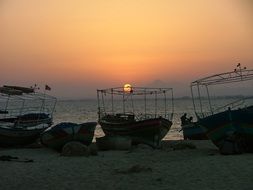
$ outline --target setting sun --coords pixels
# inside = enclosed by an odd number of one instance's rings
[[[124,85],[126,81],[137,86],[164,87],[172,86],[177,89],[175,93],[180,96],[189,95],[188,88],[190,82],[196,78],[223,70],[229,70],[235,63],[240,62],[249,68],[252,68],[253,32],[253,5],[251,0],[209,0],[205,1],[197,0],[190,1],[186,0],[179,1],[165,0],[156,1],[152,0],[124,1],[112,0],[108,1],[100,0],[89,1],[85,0],[75,0],[71,1],[63,0],[45,0],[41,1],[27,0],[23,1],[15,0],[9,1],[0,1],[0,21],[1,25],[0,36],[0,47],[1,77],[0,82],[3,84],[7,82],[14,85],[49,84],[53,89],[51,93],[62,98],[93,98],[97,88]]]
[[[127,93],[132,92],[132,86],[129,84],[125,84],[124,87],[124,92],[129,92]]]

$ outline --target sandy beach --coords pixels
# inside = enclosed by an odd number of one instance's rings
[[[17,157],[16,161],[0,161],[0,172],[1,178],[0,189],[6,190],[11,189],[82,189],[162,189],[240,189],[249,190],[253,188],[253,154],[246,154],[225,156],[220,154],[215,146],[209,141],[187,141],[196,145],[196,149],[173,150],[172,145],[182,141],[178,140],[176,141],[163,141],[162,149],[156,150],[150,148],[146,146],[139,146],[129,151],[99,151],[97,156],[81,157],[65,157],[54,151],[43,147],[41,148],[0,149],[0,156],[7,155]],[[32,162],[17,162],[17,161],[29,160]]]

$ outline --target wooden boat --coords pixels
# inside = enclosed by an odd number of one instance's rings
[[[205,140],[209,138],[206,135],[206,129],[202,127],[197,123],[199,122],[194,122],[190,123],[187,124],[183,125],[182,126],[183,136],[185,140]]]
[[[249,106],[251,107],[247,107],[233,110],[229,109],[225,111],[200,119],[199,122],[200,125],[205,127],[206,128],[208,137],[212,140],[215,145],[220,148],[222,147],[227,138],[231,137],[233,135],[235,139],[234,139],[238,144],[242,150],[248,152],[253,151],[253,106]]]
[[[238,96],[236,100],[229,103],[221,106],[215,109],[209,93],[209,86],[229,84],[243,82],[247,81],[250,82],[253,80],[253,70],[249,70],[245,68],[241,68],[240,64],[238,64],[236,69],[232,72],[223,73],[214,75],[197,80],[191,83],[191,90],[193,99],[193,103],[196,115],[198,119],[198,125],[205,128],[207,135],[220,150],[222,149],[227,141],[232,141],[234,145],[240,149],[240,152],[253,152],[253,104],[251,96],[246,97],[242,96]],[[209,112],[205,111],[203,97],[201,93],[201,87],[204,87],[206,90],[207,98],[205,99],[208,103]],[[194,90],[197,91],[197,95],[194,95]],[[197,103],[198,101],[198,105],[199,111],[197,108]]]
[[[172,104],[171,113],[167,110],[168,106],[166,103],[168,96],[164,95],[169,92],[172,96],[171,101],[173,101],[173,93],[171,88],[150,88],[134,87],[128,86],[128,88],[120,88],[122,87],[100,90],[98,90],[98,97],[99,123],[106,136],[123,136],[130,137],[132,141],[132,144],[139,144],[141,143],[149,145],[155,148],[159,147],[162,139],[163,139],[170,129],[172,122],[171,122],[173,115],[173,102]],[[163,115],[160,111],[156,106],[158,99],[158,95],[162,95],[164,99],[160,100],[165,102],[163,109],[164,110]],[[147,101],[152,101],[150,96],[148,100],[145,96],[149,96],[154,95],[155,97],[153,101],[156,102],[152,108],[147,113]],[[144,97],[144,104],[143,106],[144,110],[137,109],[138,105],[138,101],[140,101],[140,96]],[[111,106],[110,111],[105,111],[109,109],[107,109],[105,101],[105,97],[110,97],[109,101]],[[123,101],[123,111],[122,114],[119,110],[119,102],[122,97]],[[137,96],[137,100],[133,98]],[[129,109],[133,110],[129,113]],[[137,110],[140,110],[139,114]],[[149,112],[153,110],[153,113]],[[136,100],[136,104],[134,103]],[[132,105],[129,107],[127,106]]]
[[[4,147],[9,146],[21,146],[33,143],[34,142],[38,139],[40,135],[48,126],[47,124],[40,124],[33,127],[22,128],[14,127],[5,123],[0,122],[0,146]]]
[[[0,146],[20,146],[32,143],[39,137],[40,133],[50,126],[52,125],[52,114],[54,110],[56,102],[56,98],[48,95],[39,93],[31,90],[27,90],[30,88],[20,87],[16,87],[12,89],[12,85],[7,87],[1,87],[0,96]]]
[[[71,141],[78,141],[86,145],[90,145],[92,142],[94,134],[94,131],[97,124],[96,122],[88,122],[80,124],[73,123],[67,122],[63,122],[51,127],[50,127],[44,131],[41,135],[40,140],[42,144],[50,148],[56,149],[57,150],[61,150],[63,146],[67,143]]]

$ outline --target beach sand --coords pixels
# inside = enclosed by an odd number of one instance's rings
[[[249,190],[253,189],[253,154],[230,155],[228,156],[221,155],[218,150],[209,140],[201,141],[187,141],[196,145],[196,149],[173,150],[172,145],[182,141],[162,141],[162,149],[155,150],[146,146],[139,146],[129,151],[99,151],[97,156],[81,157],[63,157],[58,152],[45,148],[0,149],[0,156],[7,155],[18,157],[20,161],[31,158],[33,162],[0,161],[0,174],[1,178],[0,187],[1,190],[16,189],[22,190],[35,189],[59,189],[63,190],[86,189],[120,189],[124,190],[145,189],[190,189],[216,189],[230,190],[232,189]]]

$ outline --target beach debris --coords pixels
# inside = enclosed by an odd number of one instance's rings
[[[131,138],[123,136],[103,136],[105,137],[96,138],[96,143],[100,151],[101,150],[130,150],[132,146],[132,142]]]
[[[115,169],[114,172],[118,174],[129,174],[136,173],[147,172],[151,172],[153,171],[152,168],[139,165],[140,164],[135,164],[137,165],[134,165],[127,169]]]
[[[0,161],[7,161],[22,162],[26,162],[24,163],[31,162],[35,162],[31,159],[26,159],[28,158],[23,159],[19,159],[19,158],[15,156],[16,157],[7,155],[3,155],[1,156],[0,157]]]
[[[67,143],[63,146],[61,155],[64,156],[84,156],[88,157],[90,154],[90,152],[88,146],[85,145],[80,142],[76,141],[72,141]]]
[[[193,143],[189,142],[180,141],[180,142],[173,144],[171,146],[173,150],[177,150],[192,149],[196,149],[196,147]]]

